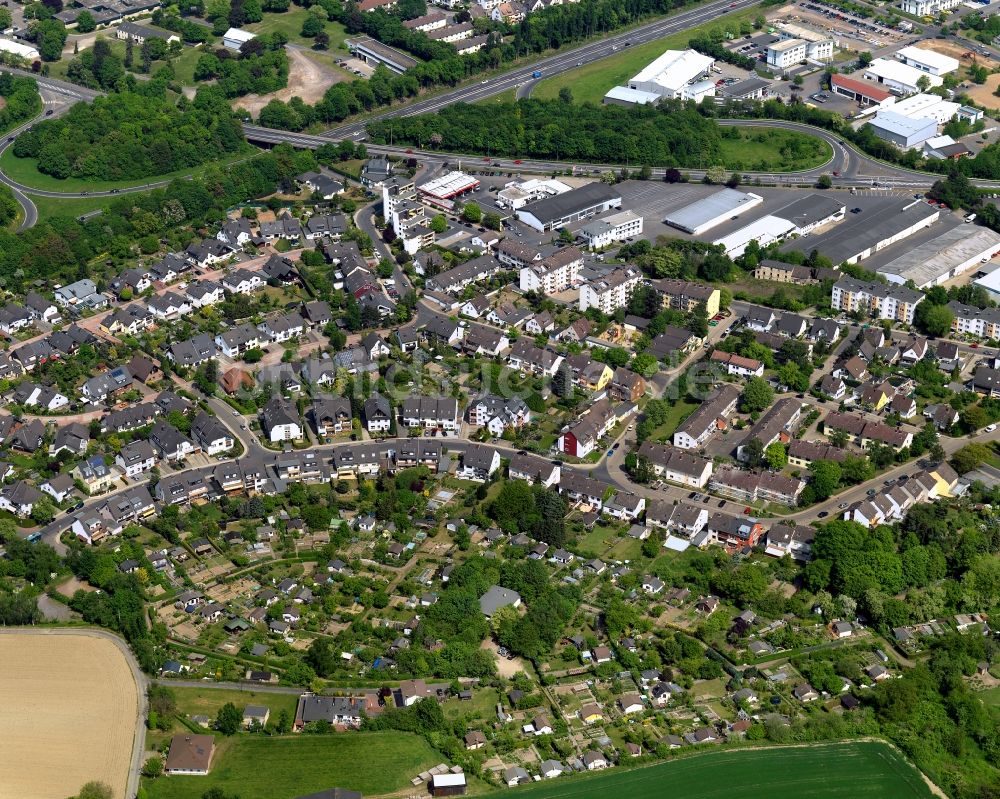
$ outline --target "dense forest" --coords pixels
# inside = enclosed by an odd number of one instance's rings
[[[87,264],[101,253],[125,258],[148,239],[154,244],[159,238],[172,233],[181,225],[199,226],[225,219],[225,208],[237,202],[271,193],[279,183],[315,164],[311,152],[297,153],[286,147],[277,147],[271,151],[225,169],[212,169],[196,180],[177,179],[165,188],[138,195],[123,196],[112,202],[102,215],[83,222],[70,217],[54,217],[20,233],[0,230],[0,285],[11,291],[20,291],[37,278],[57,283],[95,276]]]
[[[679,103],[670,103],[657,107],[636,107],[577,105],[561,101],[522,100],[515,103],[485,106],[460,104],[450,106],[437,113],[369,123],[368,132],[374,142],[387,143],[391,134],[394,143],[460,152],[485,153],[497,156],[566,159],[570,160],[693,167],[705,167],[721,162],[720,130],[717,125],[699,115],[695,109]]]
[[[0,73],[0,98],[4,98],[0,105],[0,133],[20,124],[40,113],[42,105],[36,82],[30,78],[16,76],[9,73]]]
[[[91,104],[79,103],[64,117],[42,121],[16,140],[14,156],[37,159],[39,171],[60,179],[71,177],[110,180],[140,179],[202,164],[241,150],[246,145],[240,123],[215,93],[202,92],[190,103],[183,99],[177,106],[161,98],[120,93],[97,99]]]

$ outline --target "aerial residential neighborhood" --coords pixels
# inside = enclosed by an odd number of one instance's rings
[[[676,3],[366,0],[313,3],[45,2],[0,4],[0,632],[5,667],[2,795],[62,799],[401,799],[517,792],[529,799],[602,793],[773,796],[987,799],[1000,783],[996,741],[1000,710],[1000,183],[995,132],[1000,114],[1000,17],[988,3],[704,0]]]

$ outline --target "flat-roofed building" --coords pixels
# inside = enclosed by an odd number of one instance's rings
[[[959,69],[960,64],[958,60],[950,56],[935,51],[914,46],[907,46],[902,48],[895,53],[896,59],[909,66],[934,76],[943,76]]]
[[[919,93],[920,89],[921,78],[926,78],[930,88],[942,85],[942,78],[928,73],[897,60],[882,58],[873,60],[864,71],[864,78],[881,85],[894,94],[901,96]]]
[[[716,192],[667,215],[663,222],[692,235],[698,235],[763,203],[763,196],[747,192],[742,192],[727,188]]]
[[[834,93],[854,100],[864,107],[876,106],[883,108],[890,106],[895,103],[896,97],[890,92],[873,84],[869,81],[859,80],[836,73],[831,76],[831,88]]]
[[[714,63],[714,58],[690,49],[685,51],[667,50],[627,82],[627,88],[651,93],[667,99],[700,100],[706,96],[714,96],[714,81],[704,81]]]
[[[970,230],[968,226],[958,225],[938,236],[920,244],[877,269],[876,272],[891,283],[904,284],[911,280],[920,289],[942,284],[968,271],[979,264],[987,262],[1000,250],[1000,234],[986,227],[976,227]]]
[[[594,182],[565,193],[541,199],[523,206],[515,212],[518,219],[539,231],[544,232],[554,230],[584,219],[599,215],[613,209],[620,209],[622,204],[621,192],[602,182]]]
[[[589,222],[577,231],[577,235],[585,241],[590,249],[601,249],[642,234],[643,228],[643,217],[630,210],[625,210],[612,213]]]

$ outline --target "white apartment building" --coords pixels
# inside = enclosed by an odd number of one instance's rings
[[[868,313],[874,318],[891,320],[907,324],[913,324],[915,308],[924,297],[923,293],[898,285],[888,285],[864,282],[846,276],[833,285],[831,296],[831,303],[834,308],[846,312],[857,312]]]
[[[901,8],[906,13],[920,17],[927,16],[934,16],[943,11],[947,11],[962,5],[962,0],[902,0]]]
[[[579,273],[583,262],[580,250],[575,247],[567,247],[538,262],[529,264],[520,270],[519,283],[521,291],[534,291],[546,294],[553,294],[571,288],[579,282]]]
[[[580,290],[579,307],[583,313],[589,308],[594,307],[609,315],[614,313],[617,309],[626,307],[633,292],[642,280],[642,274],[637,270],[626,266],[615,270],[605,277],[583,284]]]
[[[584,226],[578,231],[578,235],[586,241],[588,247],[593,250],[604,248],[642,234],[643,228],[643,217],[629,210],[612,213],[604,218],[596,219]]]

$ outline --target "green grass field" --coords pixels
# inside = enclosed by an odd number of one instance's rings
[[[307,8],[292,7],[289,11],[281,13],[265,13],[262,21],[244,26],[247,30],[260,34],[267,34],[275,32],[280,32],[284,34],[290,43],[312,47],[313,40],[301,36],[301,30],[303,22],[310,13]],[[329,51],[343,50],[343,42],[347,35],[344,26],[336,22],[326,22],[325,31],[330,36]]]
[[[39,172],[36,166],[36,159],[26,158],[18,158],[13,155],[13,148],[9,148],[0,155],[0,168],[8,177],[25,186],[41,190],[61,192],[104,191],[116,188],[126,188],[200,173],[214,166],[223,166],[230,163],[248,158],[248,152],[234,154],[229,157],[195,167],[135,181],[103,181],[73,178],[61,180]]]
[[[96,197],[72,199],[60,199],[27,194],[37,208],[39,220],[44,221],[57,216],[67,216],[76,217],[94,210],[102,208],[109,202],[108,197]]]
[[[169,685],[169,681],[165,681],[165,685],[171,688],[176,698],[178,714],[182,716],[205,715],[214,718],[219,709],[228,702],[232,702],[237,708],[241,709],[250,704],[267,706],[270,710],[273,719],[282,710],[287,710],[293,719],[298,699],[298,695],[234,690],[224,690],[213,688],[175,688]]]
[[[738,138],[723,138],[721,144],[725,166],[732,170],[789,172],[815,168],[829,161],[833,154],[830,145],[821,139],[800,132],[771,128],[737,128]]]
[[[661,39],[625,48],[613,55],[541,81],[532,92],[532,97],[540,99],[554,99],[564,86],[570,88],[576,102],[591,102],[600,104],[604,95],[614,86],[621,85],[667,49],[685,49],[689,40],[716,28],[751,21],[761,12],[756,7],[745,11],[723,16],[708,24],[669,35]]]
[[[708,753],[625,772],[614,770],[594,776],[548,781],[516,792],[517,799],[602,799],[607,795],[626,796],[630,799],[661,799],[668,796],[689,799],[862,799],[931,799],[932,794],[918,771],[893,749],[882,743],[857,742],[794,748],[777,748]]]
[[[434,751],[423,738],[411,734],[391,732],[373,733],[337,733],[326,735],[301,734],[283,737],[239,736],[228,739],[216,738],[217,748],[209,775],[204,777],[164,777],[144,783],[149,799],[199,799],[209,788],[220,787],[228,794],[237,794],[242,799],[289,799],[336,786],[361,791],[364,795],[389,793],[404,788],[417,773],[442,761],[442,755]]]

